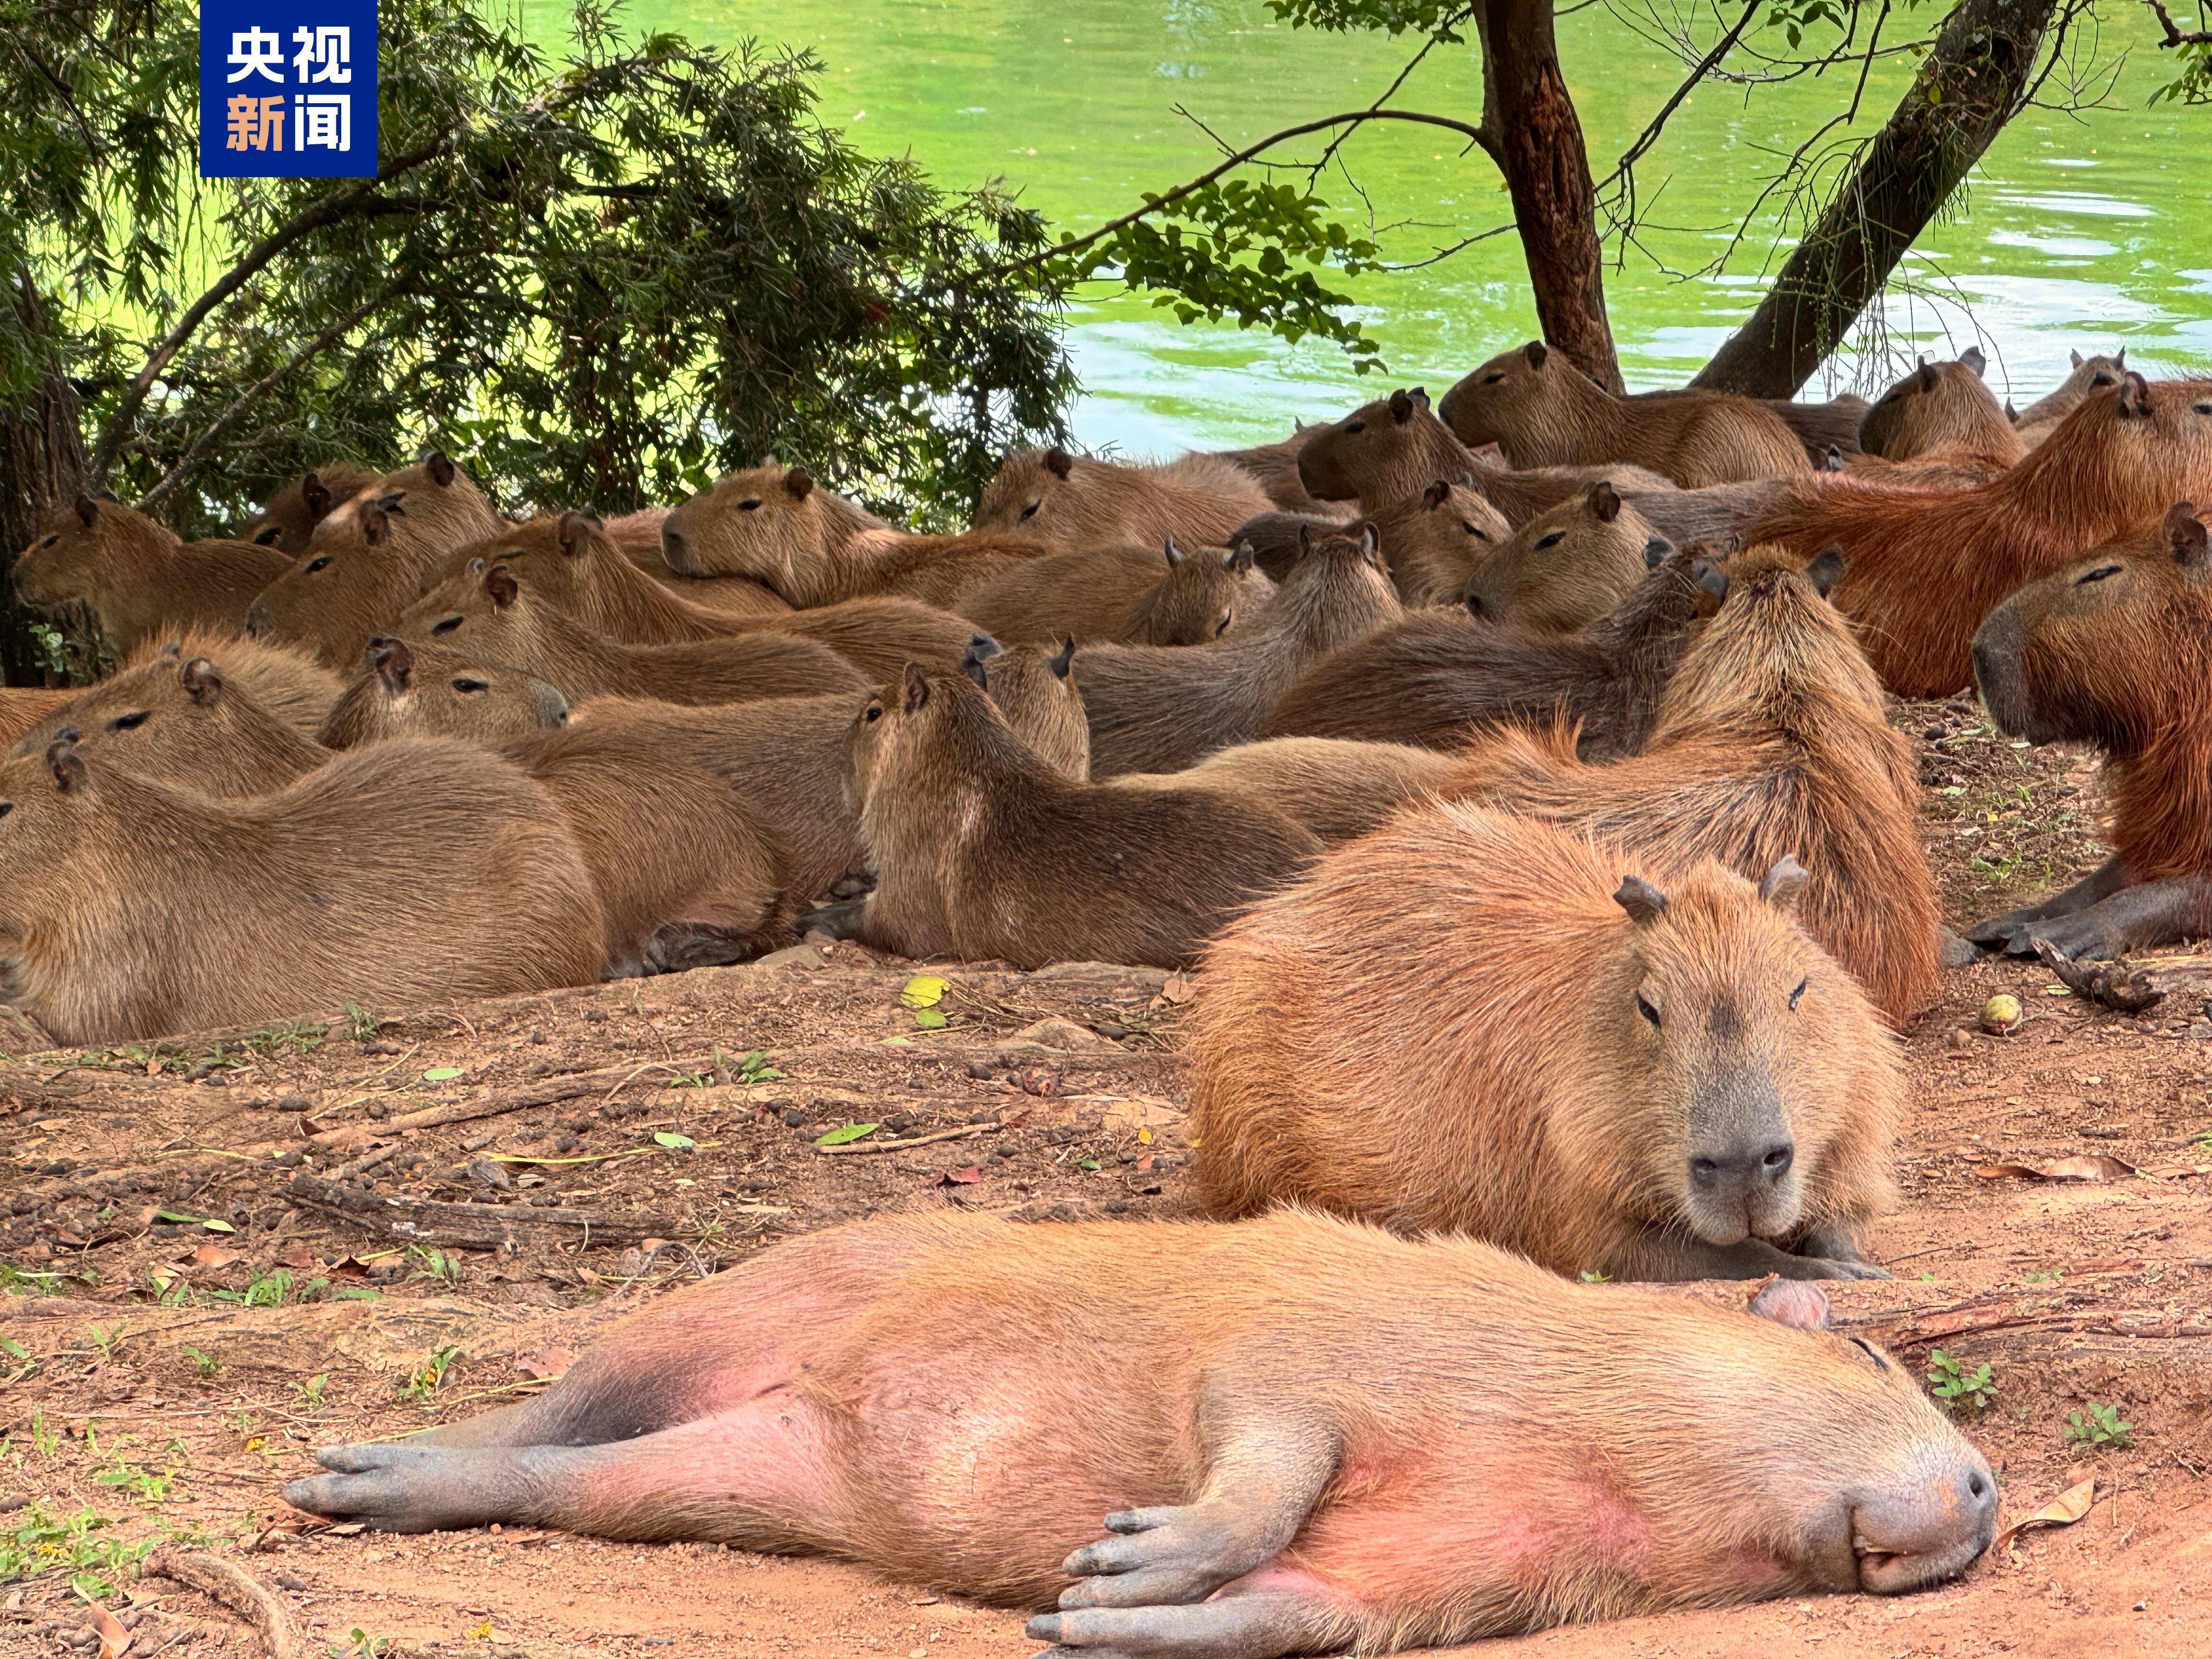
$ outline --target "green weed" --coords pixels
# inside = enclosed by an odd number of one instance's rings
[[[2117,1407],[2089,1402],[2084,1411],[2070,1413],[2065,1433],[2068,1438],[2083,1448],[2097,1451],[2128,1449],[2132,1443],[2132,1425],[2120,1419]]]
[[[1978,1415],[1990,1407],[2000,1390],[1993,1380],[1991,1367],[1986,1361],[1970,1372],[1939,1348],[1931,1352],[1928,1376],[1932,1394],[1949,1409],[1957,1415]]]

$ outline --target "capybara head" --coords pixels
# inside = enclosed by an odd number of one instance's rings
[[[1540,416],[1562,394],[1556,388],[1557,377],[1574,372],[1563,356],[1554,356],[1542,341],[1530,341],[1522,347],[1498,355],[1461,379],[1447,392],[1437,411],[1446,425],[1470,449],[1491,443],[1506,443]]]
[[[255,795],[277,790],[326,757],[318,745],[260,706],[244,685],[229,685],[216,665],[204,656],[179,660],[165,657],[119,674],[106,684],[100,699],[78,699],[65,714],[79,751],[100,764],[149,775],[213,796]],[[18,744],[18,757],[40,752],[49,739]]]
[[[1111,467],[1055,446],[1045,449],[1023,448],[1008,453],[980,499],[973,521],[975,528],[1042,532],[1048,530],[1084,489],[1079,477]]]
[[[432,642],[409,643],[387,635],[370,640],[363,671],[342,695],[322,730],[321,741],[334,750],[399,736],[441,736],[491,744],[501,740],[568,724],[568,702],[555,687],[520,670],[481,661],[468,653]]]
[[[1054,770],[1073,781],[1088,781],[1090,765],[1089,727],[1082,696],[1072,669],[1077,647],[1073,637],[1063,636],[1050,647],[1024,645],[1004,649],[988,635],[978,635],[962,659],[962,670],[987,695],[1017,735]]]
[[[532,632],[527,624],[538,608],[540,598],[533,584],[527,589],[505,562],[473,555],[457,573],[436,583],[398,616],[392,635],[411,642],[435,643],[469,651],[494,660],[515,659],[526,654],[517,647],[519,640]]]
[[[1583,494],[1525,523],[1473,570],[1463,593],[1468,611],[1489,622],[1534,631],[1572,632],[1611,612],[1673,550],[1673,545],[1620,495],[1610,482],[1598,481]]]
[[[1322,429],[1306,441],[1298,453],[1297,471],[1308,494],[1320,500],[1353,500],[1362,496],[1424,446],[1423,420],[1431,418],[1430,401],[1424,387],[1398,389],[1386,398],[1370,402]]]
[[[582,614],[584,599],[601,563],[635,569],[595,514],[571,510],[504,527],[498,535],[455,550],[423,578],[422,594],[465,573],[472,562],[503,564],[538,598],[571,614]]]
[[[2010,422],[1982,378],[1986,362],[1979,348],[1969,347],[1956,361],[1932,363],[1922,356],[1915,371],[1887,389],[1862,418],[1859,438],[1863,452],[1897,461],[1913,459],[1942,446],[1963,446],[1980,450],[1999,449],[2016,456],[2019,446],[2010,442]]]
[[[33,542],[18,555],[12,570],[16,594],[27,605],[50,611],[73,610],[96,616],[105,599],[145,581],[149,565],[173,552],[179,544],[174,535],[142,514],[115,501],[79,495],[71,505],[48,514]]]
[[[2093,392],[2116,385],[2126,371],[2124,348],[2113,356],[2094,355],[2085,358],[2078,350],[2069,350],[2070,369],[2067,376],[2054,390],[2020,415],[2022,422],[2059,418]]]
[[[1462,603],[1468,576],[1513,534],[1510,522],[1489,500],[1473,489],[1437,477],[1418,492],[1376,511],[1373,515],[1389,567],[1404,602],[1413,607]]]
[[[1274,598],[1274,583],[1257,568],[1254,545],[1247,539],[1233,548],[1200,547],[1187,552],[1172,537],[1164,542],[1164,568],[1162,580],[1133,604],[1117,635],[1126,643],[1157,646],[1192,646],[1220,638],[1267,611]]]
[[[303,550],[315,526],[337,506],[378,481],[378,474],[349,462],[337,461],[321,465],[276,491],[240,530],[238,538],[295,556]]]
[[[786,468],[771,455],[759,466],[731,473],[673,509],[662,523],[662,560],[672,572],[686,576],[740,575],[760,582],[794,605],[813,603],[820,567],[831,553],[860,531],[881,524],[858,506],[818,486],[803,468]]]
[[[1885,705],[1881,684],[1844,618],[1827,599],[1844,574],[1845,562],[1838,549],[1826,549],[1801,570],[1777,550],[1761,544],[1733,556],[1725,572],[1709,565],[1699,569],[1700,586],[1718,606],[1662,693],[1661,724],[1670,733],[1693,733],[1717,710],[1738,710],[1752,701],[1788,702],[1776,687],[1808,687],[1807,702],[1837,698],[1881,716]]]
[[[1305,653],[1316,655],[1343,647],[1403,618],[1404,613],[1373,523],[1364,521],[1347,527],[1346,533],[1316,535],[1302,529],[1300,556],[1279,586],[1270,629],[1298,639]]]

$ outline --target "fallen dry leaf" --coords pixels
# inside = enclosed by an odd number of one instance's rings
[[[303,1271],[313,1268],[318,1261],[314,1252],[305,1242],[295,1241],[283,1247],[273,1257],[275,1265],[295,1271]]]
[[[2010,1163],[1977,1168],[1975,1174],[1984,1180],[2021,1179],[2039,1182],[2090,1182],[2120,1179],[2144,1173],[2139,1168],[2116,1158],[2103,1154],[2071,1157],[2047,1164],[2033,1166]]]
[[[204,1269],[217,1269],[246,1258],[246,1252],[204,1243],[196,1247],[184,1259],[193,1267]]]
[[[1162,995],[1171,1003],[1180,1004],[1189,1000],[1194,991],[1194,983],[1188,974],[1179,971],[1169,975],[1162,987]]]
[[[2032,1528],[2069,1526],[2087,1516],[2094,1502],[2094,1477],[2090,1478],[2072,1487],[2042,1509],[2002,1528],[1993,1541],[1992,1549],[2005,1549],[2021,1533]]]
[[[939,1186],[953,1184],[972,1184],[981,1181],[982,1174],[979,1165],[969,1165],[956,1170],[939,1173],[930,1184]]]
[[[574,1364],[576,1357],[573,1352],[560,1346],[549,1346],[533,1358],[518,1362],[517,1368],[527,1376],[541,1379],[556,1378],[563,1375]]]
[[[88,1610],[100,1638],[100,1659],[118,1659],[131,1646],[132,1637],[105,1607],[96,1602],[89,1604]]]

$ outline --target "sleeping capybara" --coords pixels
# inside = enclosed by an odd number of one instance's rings
[[[961,664],[962,671],[980,687],[1027,746],[1056,772],[1071,781],[1088,781],[1090,774],[1088,722],[1079,683],[1072,672],[1077,641],[1066,636],[1048,649],[1028,644],[1005,647],[988,635],[977,635]]]
[[[2031,446],[2047,437],[2061,421],[2093,392],[2118,384],[2126,372],[2124,347],[2113,356],[2093,356],[2085,359],[2078,350],[2069,350],[2070,372],[2057,388],[2014,416],[2014,426]]]
[[[0,982],[5,996],[65,1043],[108,1043],[276,1019],[356,1003],[384,1009],[592,982],[602,958],[603,922],[591,881],[569,832],[544,789],[477,749],[422,740],[396,741],[339,755],[283,790],[253,799],[224,800],[85,759],[71,740],[57,739],[41,754],[0,763],[0,855],[12,874],[0,892]]]
[[[1297,471],[1297,456],[1305,443],[1321,428],[1319,424],[1299,422],[1289,439],[1237,450],[1210,452],[1215,459],[1229,462],[1254,477],[1277,507],[1286,512],[1340,519],[1348,515],[1345,510],[1313,498],[1304,488]]]
[[[1600,481],[1574,500],[1523,524],[1472,569],[1463,588],[1464,605],[1474,616],[1496,624],[1534,632],[1566,633],[1589,627],[1615,610],[1674,549],[1636,509],[1626,506],[1610,482]]]
[[[80,495],[71,506],[48,515],[37,538],[16,556],[12,574],[16,593],[26,605],[48,611],[82,608],[119,651],[129,652],[165,625],[240,625],[256,595],[287,568],[288,559],[271,549],[241,541],[181,542],[172,532],[131,507]]]
[[[1243,617],[1248,623],[1266,613],[1273,585],[1255,571],[1251,551],[1194,545],[1189,550],[1171,536],[1156,548],[1113,544],[1045,555],[1001,574],[963,596],[960,613],[998,639],[1011,643],[1039,643],[1067,635],[1085,642],[1190,646],[1223,636]]]
[[[1645,467],[1687,488],[1788,476],[1813,469],[1804,444],[1787,422],[1761,402],[1721,392],[1683,391],[1665,398],[1633,399],[1615,396],[1590,379],[1565,356],[1533,340],[1522,348],[1498,355],[1460,380],[1448,392],[1437,413],[1465,445],[1498,444],[1509,465],[1516,469],[1628,463]]]
[[[1644,1279],[1881,1276],[1858,1257],[1857,1228],[1894,1205],[1887,1162],[1904,1094],[1897,1048],[1856,984],[1790,917],[1789,900],[1803,872],[1784,860],[1755,885],[1710,858],[1650,859],[1542,821],[1455,801],[1409,808],[1371,834],[1325,854],[1303,881],[1261,902],[1219,935],[1204,959],[1188,1041],[1199,1193],[1212,1214],[1233,1218],[1296,1203],[1413,1232],[1468,1232],[1560,1273]]]
[[[510,737],[560,727],[568,718],[568,702],[553,685],[519,670],[482,661],[465,653],[428,642],[414,645],[385,635],[370,641],[362,672],[341,695],[317,737],[329,749],[347,749],[399,736],[447,737],[491,745]]]
[[[76,752],[93,768],[124,769],[216,797],[245,797],[270,793],[329,760],[329,751],[262,708],[245,686],[229,686],[210,659],[195,657],[179,663],[162,659],[152,672],[135,674],[138,706],[75,728]]]
[[[1780,398],[1751,398],[1772,412],[1794,431],[1816,468],[1824,464],[1832,448],[1846,459],[1858,453],[1858,428],[1869,405],[1864,398],[1847,393],[1820,402]],[[1651,389],[1627,394],[1629,402],[1703,395],[1703,388],[1692,387]]]
[[[1239,744],[1216,751],[1182,772],[1127,774],[1110,781],[1116,788],[1212,790],[1262,805],[1299,823],[1327,845],[1367,833],[1395,811],[1407,799],[1443,788],[1455,773],[1456,761],[1440,750],[1399,744],[1322,738],[1279,738]]]
[[[240,529],[238,539],[275,549],[289,559],[303,550],[316,525],[337,506],[379,481],[380,474],[348,461],[325,462],[276,491]]]
[[[2176,504],[2154,543],[2100,549],[2079,563],[2021,588],[1992,611],[1974,637],[1974,665],[1983,701],[1999,731],[2035,743],[2090,743],[2104,752],[2113,857],[2086,878],[2039,902],[1986,920],[1966,936],[1982,945],[2029,955],[2039,935],[2067,957],[2108,957],[2212,933],[2212,714],[2204,694],[2212,669],[2212,548],[2191,503]]]
[[[1258,568],[1252,544],[1242,541],[1231,548],[1202,548],[1171,560],[1166,574],[1128,605],[1108,642],[1165,647],[1199,645],[1259,631],[1272,614],[1277,584]]]
[[[902,680],[883,688],[854,717],[848,740],[847,774],[878,886],[866,899],[802,921],[902,955],[951,953],[969,960],[1002,958],[1027,969],[1060,961],[1102,961],[1176,967],[1190,963],[1206,937],[1243,903],[1294,875],[1319,843],[1279,814],[1210,793],[1117,790],[1067,781],[1022,742],[981,690],[964,675],[932,676],[911,665]]]
[[[1408,496],[1381,507],[1370,516],[1395,585],[1407,607],[1462,604],[1466,580],[1476,565],[1512,533],[1504,514],[1476,489],[1438,477]],[[1273,513],[1250,520],[1238,530],[1237,544],[1252,546],[1258,568],[1279,581],[1316,538],[1342,532],[1342,524],[1307,514]]]
[[[1902,1593],[1956,1577],[1988,1547],[1998,1506],[1990,1470],[1905,1368],[1865,1341],[1829,1334],[1818,1285],[1771,1284],[1741,1312],[1669,1291],[1570,1284],[1471,1239],[1409,1241],[1316,1215],[1284,1213],[1227,1228],[1154,1220],[1026,1227],[993,1217],[946,1212],[875,1218],[785,1242],[629,1319],[538,1397],[407,1440],[325,1448],[321,1474],[286,1486],[286,1500],[313,1513],[400,1532],[499,1523],[841,1556],[934,1589],[1047,1611],[1028,1626],[1054,1654],[1225,1659],[1443,1645],[1570,1622],[1818,1591]]]
[[[1236,526],[1276,504],[1257,479],[1231,459],[1193,453],[1161,464],[1126,464],[1080,456],[1054,447],[1012,451],[982,494],[974,520],[975,530],[1017,534],[1041,540],[1055,550],[1071,551],[1109,545],[1158,546],[1170,538],[1193,547],[1228,544]]]
[[[1796,911],[1806,931],[1859,980],[1875,1005],[1900,1024],[1936,1001],[1938,913],[1935,887],[1917,834],[1920,799],[1917,765],[1908,742],[1886,723],[1881,690],[1845,624],[1825,600],[1843,565],[1832,550],[1800,573],[1755,550],[1737,558],[1718,611],[1686,649],[1665,688],[1642,753],[1593,766],[1575,758],[1571,732],[1500,731],[1469,747],[1445,793],[1579,829],[1662,866],[1711,857],[1753,878],[1786,857],[1796,857],[1811,873]]]
[[[1983,379],[1986,362],[1978,348],[1969,347],[1956,361],[1932,363],[1922,356],[1916,370],[1887,389],[1865,414],[1859,442],[1864,454],[1899,463],[1935,455],[1972,464],[1990,473],[2018,463],[2027,449]]]
[[[1582,752],[1593,759],[1639,750],[1693,620],[1725,586],[1722,576],[1692,550],[1665,559],[1614,612],[1575,635],[1528,635],[1477,621],[1462,611],[1417,613],[1307,667],[1262,722],[1261,737],[1316,736],[1458,750],[1481,727],[1564,720],[1579,723]]]
[[[2148,382],[2130,372],[2117,386],[2092,396],[2023,461],[1977,488],[1939,491],[1894,486],[1860,474],[1823,474],[1795,482],[1782,500],[1747,528],[1753,540],[1780,543],[1805,557],[1832,544],[1845,548],[1850,563],[1835,602],[1853,622],[1883,684],[1901,697],[1947,696],[1971,683],[1970,645],[1976,628],[1998,601],[2027,581],[2070,564],[2091,549],[2152,532],[2175,500],[2212,500],[2212,380]]]
[[[313,741],[343,689],[337,677],[304,651],[244,635],[234,628],[194,627],[159,633],[140,646],[112,675],[88,687],[70,691],[19,737],[14,753],[39,754],[60,730],[72,727],[86,732],[146,708],[164,684],[173,688],[182,664],[197,658],[209,659],[230,686],[245,689],[258,707],[304,738]]]
[[[788,604],[804,610],[875,595],[899,595],[956,612],[965,592],[1049,548],[1037,538],[985,531],[951,536],[920,535],[890,526],[857,504],[818,486],[805,470],[784,468],[771,457],[759,467],[732,473],[672,511],[662,526],[663,558],[672,571],[686,576],[740,575],[760,582]]]

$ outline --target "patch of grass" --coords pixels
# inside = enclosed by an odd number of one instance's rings
[[[1937,1348],[1931,1352],[1928,1375],[1931,1392],[1948,1409],[1957,1415],[1978,1415],[1987,1410],[2000,1391],[1994,1381],[1990,1364],[1984,1362],[1970,1372],[1954,1358]]]
[[[196,1376],[203,1381],[214,1379],[221,1370],[221,1361],[215,1356],[209,1354],[191,1345],[183,1345],[183,1352],[190,1357],[193,1364]]]
[[[364,1042],[374,1040],[380,1028],[379,1019],[356,1003],[349,1000],[344,1005],[344,1012],[353,1040]]]
[[[407,1258],[416,1265],[409,1278],[417,1279],[428,1279],[445,1289],[457,1288],[460,1282],[460,1262],[455,1256],[433,1247],[410,1246]]]
[[[15,1267],[11,1264],[0,1263],[0,1291],[21,1295],[61,1295],[60,1283],[70,1275],[58,1272],[36,1271]]]
[[[304,1019],[296,1020],[264,1028],[244,1038],[242,1046],[253,1054],[263,1055],[287,1052],[307,1055],[324,1045],[325,1030],[319,1024]]]
[[[92,1474],[93,1481],[129,1492],[140,1504],[152,1508],[165,1501],[189,1460],[181,1443],[172,1440],[164,1449],[166,1455],[179,1461],[167,1464],[159,1474],[124,1458],[121,1441],[111,1449],[107,1464]]]
[[[0,1353],[15,1368],[0,1376],[0,1385],[12,1384],[23,1380],[35,1372],[40,1363],[27,1346],[14,1339],[0,1334]]]
[[[2063,1282],[2063,1272],[2056,1268],[2027,1272],[2023,1276],[2023,1284],[2057,1284]]]
[[[453,1366],[462,1357],[462,1350],[456,1345],[441,1345],[434,1348],[423,1363],[399,1382],[397,1393],[402,1400],[427,1404],[433,1399]]]
[[[304,1409],[319,1408],[325,1402],[324,1395],[328,1381],[328,1373],[320,1373],[295,1386],[295,1404]]]
[[[113,1523],[87,1507],[68,1516],[55,1516],[35,1501],[0,1524],[0,1583],[65,1572],[73,1589],[87,1601],[104,1600],[118,1594],[120,1583],[130,1576],[156,1540],[149,1539],[131,1544],[106,1534]]]
[[[243,1291],[209,1290],[204,1293],[211,1299],[251,1309],[274,1308],[289,1302],[307,1303],[328,1288],[328,1279],[320,1278],[298,1281],[290,1271],[280,1267],[253,1277]]]
[[[2132,1445],[2132,1425],[2121,1419],[2117,1407],[2088,1402],[2085,1410],[2069,1413],[2065,1432],[2068,1439],[2086,1449],[2096,1451],[2126,1449]]]

